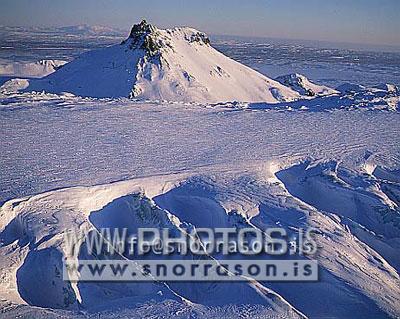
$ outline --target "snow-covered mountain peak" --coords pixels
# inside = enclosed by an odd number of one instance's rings
[[[67,92],[82,96],[97,97],[127,97],[144,100],[160,100],[207,103],[239,101],[244,102],[266,102],[273,103],[291,101],[300,98],[300,94],[292,89],[259,73],[254,70],[231,59],[213,48],[206,34],[190,27],[179,27],[163,30],[155,27],[144,20],[133,26],[128,38],[119,44],[102,49],[87,52],[47,77],[37,81],[33,81],[27,90],[44,91],[55,93]]]

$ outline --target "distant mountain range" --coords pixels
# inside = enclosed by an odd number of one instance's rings
[[[38,26],[38,27],[31,26],[27,27],[23,26],[1,26],[1,32],[19,32],[42,33],[59,33],[67,35],[92,36],[122,36],[126,34],[126,30],[111,27],[82,24],[83,25],[78,25],[55,27],[42,27]]]

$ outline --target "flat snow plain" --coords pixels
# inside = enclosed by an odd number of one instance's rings
[[[31,95],[27,94],[3,97],[1,101],[8,104],[0,107],[1,129],[1,201],[56,188],[78,185],[91,185],[137,177],[180,172],[206,166],[219,165],[228,167],[274,160],[279,162],[298,158],[327,159],[356,163],[369,151],[381,161],[380,165],[399,169],[399,122],[400,116],[398,112],[354,110],[312,111],[242,110],[219,107],[207,107],[187,104],[137,103],[126,100],[103,100],[62,97],[54,95]]]

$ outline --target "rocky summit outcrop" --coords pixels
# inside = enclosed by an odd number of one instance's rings
[[[139,24],[135,24],[132,28],[130,33],[128,39],[125,40],[120,44],[124,45],[128,43],[131,49],[141,48],[147,52],[150,56],[154,56],[160,53],[160,49],[168,45],[164,42],[163,42],[160,34],[155,27],[145,21],[147,20],[142,20]]]

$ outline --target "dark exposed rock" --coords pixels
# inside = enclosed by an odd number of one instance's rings
[[[120,44],[129,44],[130,49],[141,49],[145,50],[150,57],[161,56],[161,49],[167,47],[172,48],[171,45],[166,38],[162,36],[160,31],[154,26],[150,24],[145,20],[142,20],[139,24],[135,24],[132,28],[128,38]],[[204,33],[200,32],[196,32],[189,35],[185,35],[187,41],[191,43],[196,42],[202,44],[209,45],[210,41],[208,37]]]
[[[129,38],[135,39],[136,40],[143,36],[145,36],[151,33],[156,31],[156,28],[150,24],[145,20],[143,20],[138,24],[133,25],[133,26],[130,33]]]
[[[156,53],[159,53],[159,49],[163,48],[161,47],[163,46],[158,43],[157,43],[155,39],[154,39],[150,36],[146,36],[142,45],[141,48],[147,51],[150,55],[150,56],[154,56],[158,54]]]
[[[210,44],[210,41],[206,34],[201,32],[197,32],[197,33],[191,35],[191,38],[188,40],[191,42],[201,42],[207,45]]]
[[[306,91],[306,95],[311,97],[316,95],[316,93],[310,89],[307,89]]]
[[[157,28],[150,24],[145,21],[147,20],[142,20],[139,24],[135,24],[132,28],[128,38],[121,43],[124,44],[130,41],[130,48],[133,49],[139,48],[144,50],[151,56],[155,56],[159,54],[160,50],[163,46],[160,40],[158,40],[158,33]]]

